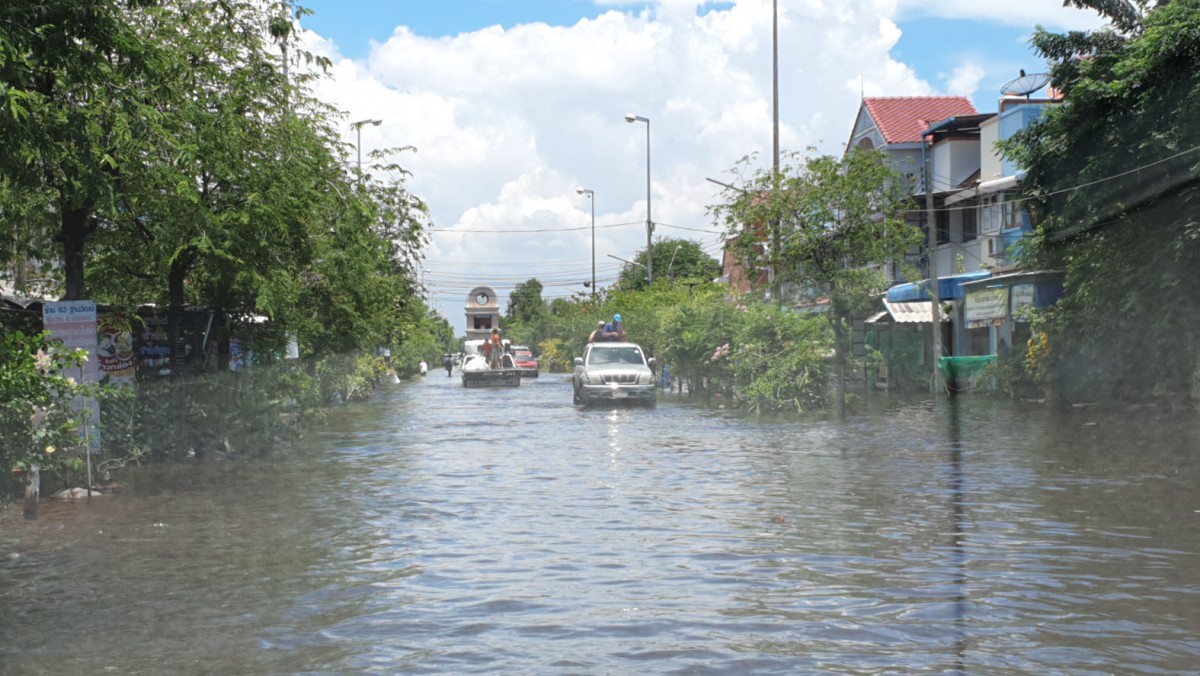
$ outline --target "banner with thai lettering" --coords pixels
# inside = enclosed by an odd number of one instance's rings
[[[65,374],[84,384],[96,383],[99,379],[96,306],[94,300],[78,300],[74,301],[47,302],[43,306],[43,327],[49,333],[51,345],[69,351],[80,349],[87,353],[87,358],[81,367]],[[99,403],[93,398],[79,397],[75,403],[77,409],[90,411],[88,423],[81,426],[80,435],[95,449],[99,449]]]
[[[1008,316],[1009,296],[1007,288],[988,288],[976,291],[972,291],[967,294],[964,312],[964,317],[967,328],[975,328],[993,325]]]
[[[46,302],[43,306],[43,321],[44,329],[51,334],[50,339],[52,344],[60,345],[65,350],[83,349],[88,353],[88,358],[76,373],[66,373],[81,383],[96,383],[99,379],[99,372],[97,356],[97,320],[95,300],[78,300],[76,301]]]
[[[100,315],[97,322],[97,339],[98,365],[101,382],[131,386],[135,383],[136,356],[134,350],[133,321],[128,315],[117,313],[106,313]]]
[[[1029,322],[1030,311],[1035,307],[1035,285],[1031,283],[1027,284],[1018,284],[1012,286],[1012,315],[1015,321],[1020,321]]]

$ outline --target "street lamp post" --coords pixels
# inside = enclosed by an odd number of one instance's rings
[[[651,207],[651,166],[650,143],[650,122],[648,118],[632,114],[627,114],[624,119],[629,123],[644,122],[646,126],[646,167],[647,231],[647,285],[653,284],[652,253],[652,245],[653,225]]]
[[[611,254],[607,254],[607,256],[614,259],[622,262],[632,266],[641,267],[649,273],[649,270],[646,265],[625,259]]]
[[[363,126],[369,124],[375,126],[381,125],[382,121],[381,119],[364,119],[352,123],[352,125],[355,129],[356,133],[357,165],[358,172],[361,176],[361,130]]]
[[[596,278],[595,255],[595,198],[593,190],[580,188],[577,193],[588,197],[591,204],[591,252],[592,274],[591,284],[593,299],[596,295]]]
[[[682,245],[677,245],[674,250],[668,266],[667,276],[671,278],[671,272],[673,268],[673,263],[678,252],[682,249]]]

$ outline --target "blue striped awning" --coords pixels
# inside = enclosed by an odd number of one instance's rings
[[[974,272],[938,277],[939,300],[961,299],[965,297],[965,291],[962,287],[963,283],[991,277],[991,271],[982,270]],[[918,282],[895,285],[886,292],[886,300],[892,302],[900,302],[927,301],[931,299],[928,290],[928,279]]]

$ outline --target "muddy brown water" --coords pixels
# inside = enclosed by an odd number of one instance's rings
[[[1193,418],[1076,410],[1064,412],[984,398],[939,402],[874,398],[868,411],[843,424],[817,420],[765,423],[665,400],[655,409],[576,409],[565,377],[544,375],[513,390],[470,390],[438,371],[362,404],[338,409],[324,428],[266,461],[193,465],[125,472],[125,492],[88,503],[45,502],[36,521],[22,520],[19,508],[0,513],[0,673],[756,673],[1196,673],[1200,663],[1200,427]]]

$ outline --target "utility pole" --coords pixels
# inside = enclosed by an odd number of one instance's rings
[[[591,286],[593,301],[596,297],[596,277],[595,254],[595,194],[592,189],[577,189],[577,193],[588,197],[591,205],[591,255],[592,271]]]
[[[778,174],[780,162],[779,117],[778,52],[778,0],[773,0],[772,50],[773,72],[773,167]]]
[[[778,191],[780,176],[779,109],[778,56],[778,0],[773,0],[772,43],[773,125],[773,189]],[[780,223],[777,218],[771,225],[772,251],[771,280],[771,287],[772,299],[774,303],[782,303],[779,271],[781,242]]]
[[[624,117],[628,123],[644,122],[646,126],[646,190],[647,212],[646,230],[647,234],[646,276],[647,286],[653,285],[652,238],[654,226],[651,211],[651,164],[650,141],[650,122],[648,118],[633,114],[628,114]]]
[[[922,153],[926,206],[927,238],[929,285],[929,293],[931,300],[932,344],[932,367],[931,394],[936,396],[945,389],[938,362],[942,351],[940,311],[940,294],[936,261],[937,233],[936,216],[933,205],[934,201],[933,194],[932,175],[930,168],[932,149],[928,139],[930,134],[926,130],[922,135]]]

